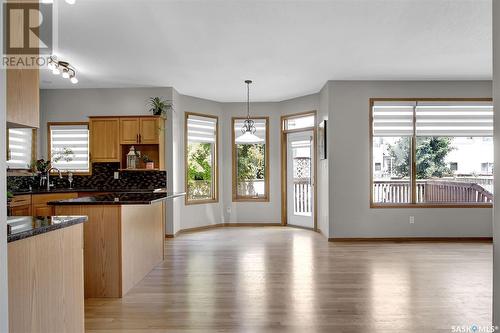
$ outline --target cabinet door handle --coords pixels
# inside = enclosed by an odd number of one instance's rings
[[[139,143],[139,134],[136,134],[136,143]]]
[[[139,135],[139,143],[143,142],[142,141],[142,137],[140,133]]]

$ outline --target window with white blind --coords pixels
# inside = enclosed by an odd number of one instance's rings
[[[395,101],[371,100],[371,172],[372,176],[371,193],[371,206],[389,206],[422,205],[431,207],[454,206],[490,206],[493,200],[493,107],[491,101],[478,100],[452,101],[413,100]]]
[[[32,150],[33,132],[34,130],[30,128],[12,128],[8,130],[8,144],[9,158],[6,163],[9,169],[29,169],[30,165],[32,161]]]
[[[217,184],[218,174],[217,166],[218,122],[218,117],[214,116],[189,113],[185,113],[185,137],[186,193],[186,204],[205,203],[218,201],[218,188]]]
[[[243,132],[242,130],[245,119],[239,118],[232,118],[233,164],[233,201],[269,201],[269,173],[268,126],[269,120],[266,116],[261,118],[253,118],[255,129],[255,133]]]
[[[76,123],[72,124],[58,123],[49,123],[48,127],[49,135],[49,157],[52,166],[62,171],[82,173],[86,173],[90,171],[89,154],[89,132],[88,123]]]

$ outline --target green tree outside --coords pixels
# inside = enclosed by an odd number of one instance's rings
[[[417,179],[439,178],[453,175],[453,173],[445,161],[448,154],[455,149],[452,145],[452,138],[446,137],[417,137],[416,148],[416,171]],[[403,137],[397,141],[394,145],[389,145],[388,150],[389,155],[393,160],[393,173],[397,176],[403,178],[410,176],[410,144],[411,138],[407,137]]]
[[[187,175],[188,189],[188,197],[194,199],[201,199],[210,198],[212,195],[212,176],[213,172],[212,170],[213,166],[212,157],[212,143],[188,143],[188,171]]]
[[[237,177],[238,181],[249,181],[259,179],[259,180],[264,179],[265,175],[265,144],[237,144],[237,154],[238,158],[237,169]]]

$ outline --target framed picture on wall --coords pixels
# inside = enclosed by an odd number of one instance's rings
[[[319,156],[321,160],[327,159],[327,120],[324,120],[318,124],[318,142]]]

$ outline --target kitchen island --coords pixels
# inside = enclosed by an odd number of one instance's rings
[[[8,217],[7,223],[8,229],[8,276],[9,298],[9,332],[84,332],[84,297],[82,224],[88,219],[84,216],[53,216],[51,217]]]
[[[184,195],[184,193],[158,193],[154,192],[130,193],[124,193],[120,192],[51,202],[47,204],[55,206],[55,212],[59,215],[88,215],[88,221],[84,226],[84,285],[85,298],[102,297],[121,297],[148,274],[151,270],[163,260],[165,233],[164,202]]]

